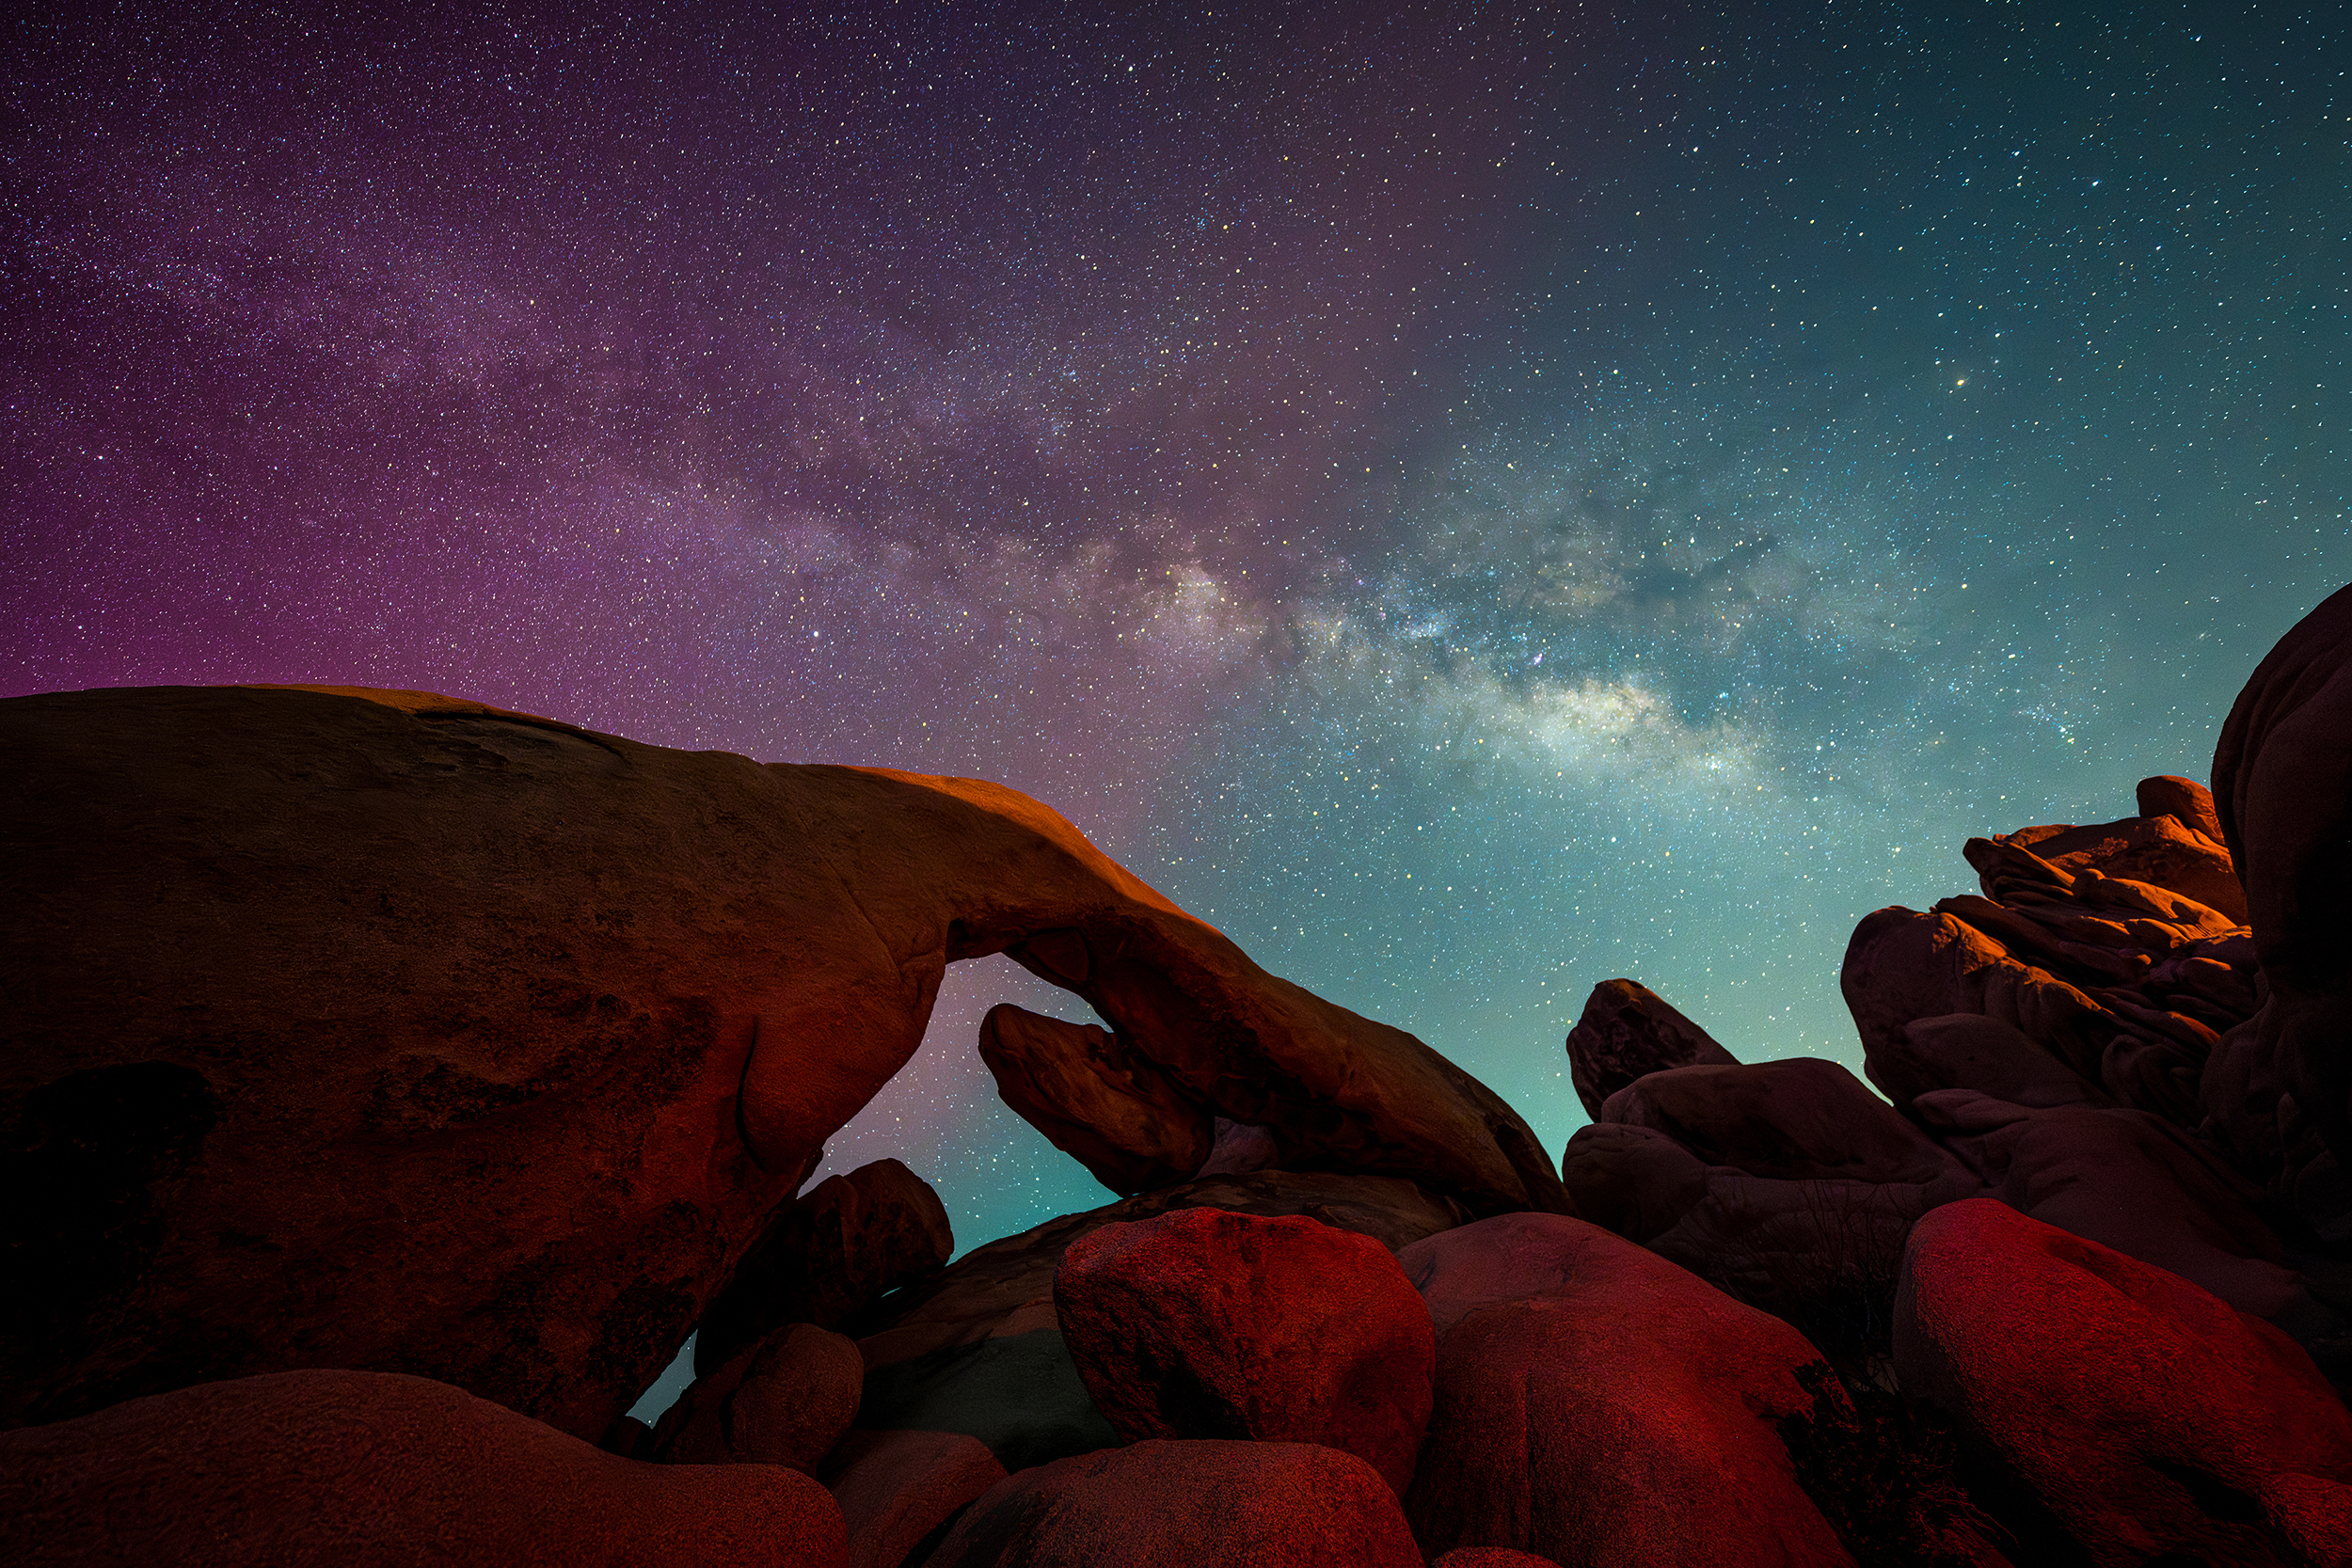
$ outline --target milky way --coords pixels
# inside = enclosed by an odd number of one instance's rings
[[[666,744],[987,776],[1037,794],[1279,974],[1420,1034],[1511,1098],[1555,1151],[1580,1121],[1559,1041],[1594,982],[1640,977],[1750,1059],[1810,1052],[1858,1062],[1835,969],[1860,913],[1959,891],[1970,833],[2123,815],[2143,773],[2204,773],[2220,714],[2268,643],[2352,571],[2341,429],[2347,269],[2345,38],[2306,14],[1844,5],[1775,8],[1405,7],[1379,23],[1260,7],[1105,20],[1088,8],[866,7],[786,22],[684,8],[649,19],[511,10],[36,12],[11,43],[0,209],[7,347],[0,427],[0,689],[302,679],[451,691]],[[995,1102],[970,1043],[988,1003],[1075,1007],[996,959],[959,969],[918,1062],[834,1143],[835,1166],[898,1153],[942,1187],[965,1246],[1105,1196]]]

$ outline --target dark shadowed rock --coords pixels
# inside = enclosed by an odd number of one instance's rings
[[[1315,1443],[1358,1455],[1403,1493],[1429,1415],[1435,1342],[1428,1311],[1390,1251],[1379,1243],[1301,1216],[1263,1217],[1195,1207],[1140,1222],[1102,1226],[1070,1245],[1056,1276],[1055,1299],[1064,1337],[1097,1406],[1125,1439],[1213,1438]]]
[[[1204,1564],[1249,1564],[1253,1568],[1421,1568],[1422,1559],[1392,1493],[1368,1464],[1334,1449],[1297,1442],[1151,1441],[1067,1459],[1008,1478],[976,1502],[925,1562],[927,1568],[1200,1568]]]
[[[965,1433],[933,1431],[858,1431],[837,1447],[819,1473],[842,1509],[849,1533],[849,1568],[898,1568],[911,1560],[920,1563],[914,1549],[965,1507],[1006,1478],[1008,1472],[985,1443]]]
[[[1774,1423],[1813,1415],[1819,1401],[1845,1403],[1815,1350],[1785,1323],[1738,1303],[1676,1265],[1588,1224],[1556,1215],[1502,1215],[1431,1237],[1401,1251],[1398,1260],[1421,1286],[1440,1331],[1436,1407],[1406,1506],[1421,1543],[1435,1555],[1461,1545],[1505,1545],[1569,1563],[1716,1564],[1720,1563],[1851,1564],[1851,1559],[1803,1489]]]
[[[1432,1568],[1561,1568],[1552,1560],[1509,1548],[1470,1546],[1457,1548],[1433,1560]]]
[[[1214,1118],[1200,1101],[1177,1089],[1155,1066],[1126,1049],[1111,1033],[1098,1026],[1067,1022],[1002,1003],[985,1015],[978,1048],[1005,1102],[1113,1191],[1123,1196],[1186,1180],[1206,1162],[1214,1146]]]
[[[938,1272],[955,1251],[950,1221],[934,1189],[901,1163],[887,1158],[826,1180],[778,1211],[696,1328],[695,1364],[698,1373],[709,1373],[780,1325],[800,1322],[838,1329],[888,1292]]]
[[[1731,1166],[1756,1176],[1783,1180],[1838,1178],[1874,1182],[1931,1182],[1951,1175],[1956,1163],[1934,1141],[1887,1105],[1841,1065],[1821,1058],[1796,1057],[1750,1065],[1688,1067],[1648,1075],[1610,1098],[1599,1120],[1647,1127],[1665,1133],[1706,1164]]]
[[[1398,1173],[1484,1211],[1565,1204],[1534,1134],[1497,1097],[1417,1040],[1282,982],[1115,863],[1038,801],[981,782],[671,751],[424,693],[185,688],[55,694],[0,702],[0,769],[13,782],[0,832],[0,1119],[9,1132],[8,1277],[0,1296],[0,1422],[56,1418],[164,1386],[319,1363],[426,1373],[593,1438],[656,1377],[824,1144],[914,1052],[946,962],[1003,951],[1085,996],[1131,1051],[1213,1115],[1270,1127],[1325,1165]]]
[[[825,1490],[803,1475],[765,1465],[669,1466],[621,1458],[448,1386],[400,1375],[312,1370],[206,1385],[127,1402],[78,1419],[0,1434],[0,1558],[18,1568],[75,1568],[103,1563],[183,1568],[374,1568],[431,1562],[469,1568],[824,1568],[844,1562],[843,1518]]]
[[[715,1371],[697,1379],[662,1420],[655,1437],[656,1456],[673,1464],[755,1463],[780,1465],[810,1473],[849,1429],[861,1402],[865,1366],[855,1341],[808,1323],[778,1328]]]
[[[896,1539],[911,1528],[918,1541],[969,1499],[977,1467],[968,1446],[945,1442],[946,1435],[966,1439],[1008,1471],[1113,1445],[1121,1439],[1095,1406],[1061,1336],[1054,1291],[1057,1271],[1069,1245],[1104,1225],[1143,1220],[1192,1206],[1266,1215],[1308,1215],[1336,1228],[1374,1238],[1391,1250],[1469,1218],[1461,1207],[1392,1178],[1263,1171],[1209,1178],[1064,1218],[977,1249],[939,1275],[886,1304],[865,1325],[861,1347],[869,1370],[857,1426],[841,1449],[887,1456],[863,1460],[836,1484],[851,1522],[853,1557],[866,1550],[860,1519],[887,1520]],[[929,1447],[898,1440],[919,1433],[942,1439]]]
[[[1908,1114],[1918,1096],[1945,1089],[1966,1088],[2016,1106],[2035,1108],[2074,1104],[2104,1106],[2113,1103],[2103,1091],[2013,1025],[1982,1014],[1963,1013],[1909,1021],[1869,1055],[1865,1069],[1899,1111]]]
[[[1736,1059],[1706,1032],[1646,988],[1631,980],[1617,977],[1596,986],[1565,1043],[1572,1083],[1589,1117],[1600,1120],[1603,1105],[1611,1096],[1649,1072],[1698,1065],[1736,1065]]]
[[[2263,1526],[2263,1489],[2283,1473],[2352,1480],[2352,1418],[2308,1358],[2284,1335],[2175,1275],[2021,1214],[2004,1204],[1981,1198],[1939,1208],[1914,1229],[1898,1308],[1896,1348],[1904,1390],[1952,1412],[1974,1448],[2020,1480],[2095,1562],[2280,1562]]]
[[[2352,587],[2333,594],[2286,634],[2254,671],[2224,724],[2212,766],[2217,816],[2246,889],[2253,940],[2267,990],[2267,1001],[2250,1027],[2232,1035],[2205,1098],[2235,1152],[2341,1248],[2352,1243],[2352,901],[2344,891],[2352,885]]]

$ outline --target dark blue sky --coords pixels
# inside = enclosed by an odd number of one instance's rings
[[[810,17],[678,7],[646,19],[469,7],[318,12],[36,7],[14,24],[0,133],[0,689],[311,679],[441,689],[669,744],[996,777],[1040,796],[1278,973],[1419,1033],[1510,1097],[1555,1150],[1580,1121],[1559,1042],[1591,985],[1617,974],[1646,981],[1744,1055],[1857,1054],[1834,974],[1859,914],[1962,889],[1969,833],[2124,814],[2142,773],[2204,773],[2222,712],[2269,642],[2352,572],[2344,419],[2348,40],[2325,8],[1415,7],[1348,22],[1322,8],[852,7]],[[919,1063],[835,1147],[844,1164],[896,1152],[942,1187],[966,1246],[1104,1196],[996,1104],[970,1046],[980,1010],[1038,988],[997,960],[959,970]]]

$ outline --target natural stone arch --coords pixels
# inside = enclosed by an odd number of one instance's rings
[[[170,688],[53,694],[0,703],[0,758],[13,791],[0,858],[9,970],[0,1027],[0,1117],[11,1123],[16,1254],[42,1262],[8,1286],[2,1420],[38,1422],[189,1382],[309,1365],[421,1372],[592,1437],[662,1368],[775,1206],[800,1186],[836,1131],[915,1051],[946,962],[1002,950],[1089,1000],[1162,1091],[1171,1150],[1213,1116],[1270,1125],[1286,1161],[1403,1175],[1479,1212],[1567,1207],[1533,1132],[1498,1097],[1409,1035],[1359,1017],[1262,971],[1232,943],[1143,884],[1036,800],[983,782],[672,751],[433,694],[325,688]]]

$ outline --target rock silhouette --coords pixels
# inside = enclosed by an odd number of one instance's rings
[[[1638,982],[1617,977],[1596,986],[1566,1041],[1572,1083],[1590,1118],[1600,1120],[1604,1104],[1611,1096],[1649,1073],[1681,1067],[1704,1065],[1736,1065],[1736,1058],[1702,1029]]]
[[[54,1419],[162,1387],[318,1362],[432,1375],[583,1436],[599,1435],[661,1368],[836,1130],[912,1055],[946,962],[1003,950],[1089,999],[1124,1042],[1214,1114],[1277,1129],[1303,1160],[1407,1176],[1480,1212],[1566,1203],[1532,1132],[1500,1099],[1417,1040],[1264,974],[1220,934],[1168,904],[1035,800],[977,782],[675,752],[424,693],[187,688],[64,693],[0,702],[0,756],[16,785],[0,862],[9,951],[24,980],[6,987],[0,1117],[14,1126],[10,1255],[29,1261],[8,1290],[0,1421]]]

